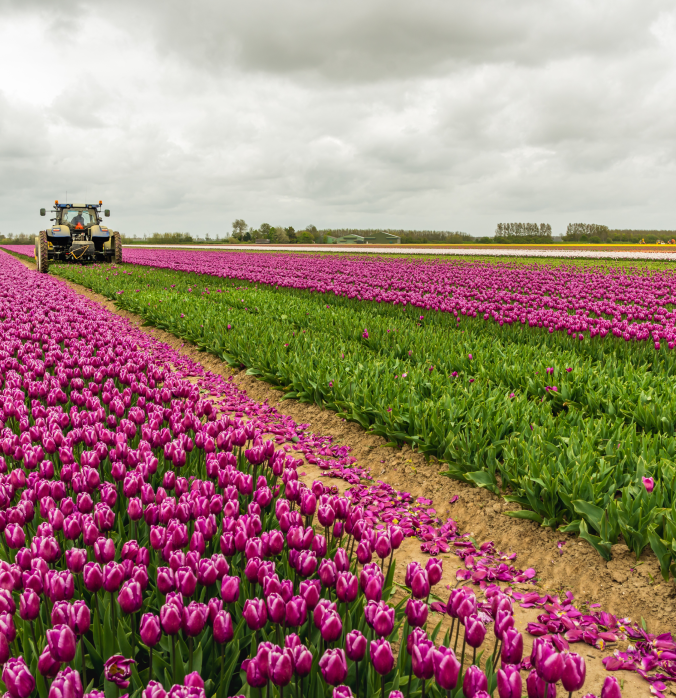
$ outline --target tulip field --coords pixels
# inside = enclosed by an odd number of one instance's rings
[[[617,270],[612,268],[422,262],[299,258],[280,261],[279,255],[195,252],[132,250],[126,256],[145,265],[153,254],[154,267],[62,268],[57,272],[106,295],[126,309],[275,385],[288,397],[323,405],[393,442],[407,443],[446,464],[449,476],[490,489],[519,505],[510,515],[583,536],[607,560],[612,546],[621,538],[638,557],[647,546],[658,556],[665,579],[676,570],[676,445],[673,438],[676,419],[676,354],[672,349],[676,318],[672,309],[673,273],[666,271]]]
[[[0,658],[4,689],[13,698],[193,697],[300,698],[470,698],[573,695],[585,686],[585,659],[568,645],[627,636],[637,647],[610,659],[608,669],[664,672],[649,678],[658,696],[676,675],[676,643],[605,614],[579,614],[568,601],[519,593],[503,584],[533,578],[502,563],[481,575],[481,596],[470,586],[441,590],[442,560],[434,555],[452,544],[471,570],[458,578],[472,583],[474,563],[491,557],[490,544],[477,549],[449,525],[422,547],[433,556],[406,567],[403,601],[394,602],[395,549],[425,528],[420,511],[403,493],[381,492],[341,449],[248,397],[242,391],[68,288],[57,278],[28,270],[15,258],[0,253]],[[620,537],[637,554],[651,545],[667,579],[676,559],[676,448],[673,444],[676,333],[669,272],[500,266],[341,259],[164,251],[127,250],[121,267],[53,267],[53,272],[115,299],[120,306],[279,387],[285,396],[326,406],[375,433],[439,458],[449,475],[505,495],[516,506],[512,515],[580,534],[606,558]],[[307,459],[353,485],[344,496],[321,480],[306,486],[298,477],[302,462],[281,445],[297,444]],[[514,601],[546,610],[528,630],[537,636],[529,656],[513,619]],[[380,499],[400,501],[397,524],[381,513]],[[608,674],[600,697],[621,697],[620,682]],[[489,626],[497,640],[485,641]]]

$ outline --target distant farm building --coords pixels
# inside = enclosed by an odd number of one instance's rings
[[[338,244],[342,245],[347,244],[400,244],[402,239],[398,236],[390,233],[380,231],[366,237],[355,234],[351,234],[340,237],[327,236],[327,244]]]

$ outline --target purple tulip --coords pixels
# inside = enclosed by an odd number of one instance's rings
[[[374,549],[377,555],[381,559],[386,559],[390,554],[392,549],[391,544],[389,537],[386,533],[382,533],[377,536]]]
[[[443,559],[432,557],[428,559],[425,569],[427,571],[430,585],[433,586],[437,584],[441,579],[443,575]]]
[[[51,654],[48,646],[46,646],[40,656],[38,662],[38,672],[43,676],[53,679],[58,673],[61,666],[61,662],[55,659]]]
[[[213,633],[214,639],[217,643],[222,644],[229,642],[233,639],[234,635],[231,616],[227,611],[221,609],[215,616],[213,622]]]
[[[38,617],[40,609],[40,597],[34,590],[29,588],[22,593],[19,600],[19,614],[22,620],[32,621]]]
[[[185,676],[184,682],[184,686],[186,687],[198,689],[204,689],[205,683],[198,671],[194,671]]]
[[[321,585],[320,581],[315,579],[316,580],[304,580],[300,582],[299,589],[299,594],[303,597],[306,602],[308,609],[314,610],[319,601],[321,594]]]
[[[142,693],[142,698],[167,698],[167,693],[161,683],[154,681],[150,681]],[[91,694],[87,694],[88,698],[104,698],[105,694],[95,696]]]
[[[0,664],[5,664],[8,660],[10,656],[10,650],[9,643],[6,636],[2,633],[0,633]]]
[[[125,574],[124,569],[122,565],[111,561],[106,564],[103,569],[103,587],[106,592],[115,592],[119,589]]]
[[[331,588],[335,585],[338,573],[334,561],[327,559],[323,559],[319,565],[318,574],[320,580],[323,586],[327,588]]]
[[[367,642],[366,637],[358,630],[351,630],[346,636],[346,652],[347,656],[351,661],[358,662],[362,660],[366,654]]]
[[[622,698],[621,693],[620,686],[618,680],[613,676],[607,676],[604,681],[601,693],[601,698]]]
[[[319,666],[324,679],[330,686],[336,686],[344,682],[347,672],[347,663],[345,654],[342,649],[328,649],[322,656],[319,661]]]
[[[308,605],[302,596],[295,596],[286,603],[286,625],[290,627],[297,627],[301,626],[306,622]]]
[[[547,684],[543,679],[539,677],[536,670],[532,670],[529,674],[526,680],[526,685],[528,698],[556,698],[556,686],[552,684]]]
[[[8,692],[12,698],[28,698],[35,688],[35,680],[27,667],[23,657],[10,659],[5,663],[2,674],[2,678],[7,688]]]
[[[353,698],[353,694],[351,689],[348,686],[343,685],[333,688],[332,698]]]
[[[139,634],[140,633],[141,640],[147,647],[153,647],[159,643],[162,633],[159,617],[151,613],[145,613],[141,619]]]
[[[261,599],[249,599],[245,601],[242,614],[249,628],[255,631],[264,627],[267,621],[267,612],[265,602]]]
[[[208,618],[208,608],[206,604],[196,602],[192,601],[188,606],[183,609],[182,616],[182,630],[190,637],[195,637],[201,633],[205,626]]]
[[[280,594],[276,593],[272,593],[267,596],[266,602],[268,617],[272,623],[283,624],[286,616],[286,605]]]
[[[418,599],[427,599],[430,592],[430,583],[427,571],[420,569],[414,574],[411,581],[411,590],[414,597]]]
[[[412,670],[416,678],[426,680],[431,678],[434,674],[434,653],[435,647],[434,643],[427,639],[423,639],[413,644],[411,653],[412,663]]]
[[[502,642],[501,657],[503,663],[508,664],[517,664],[521,662],[523,655],[523,637],[521,633],[514,628],[509,628],[503,632]]]
[[[46,637],[50,653],[55,660],[67,663],[73,660],[76,652],[77,641],[74,633],[66,624],[58,624],[52,629],[46,631]]]
[[[78,635],[83,635],[90,630],[91,622],[91,615],[90,610],[85,601],[77,600],[72,605],[70,611],[70,620],[69,624],[72,630]]]
[[[486,675],[484,673],[477,665],[470,665],[465,673],[463,680],[463,693],[466,698],[477,698],[477,695],[482,691],[487,691],[488,684]]]
[[[240,590],[240,578],[232,576],[224,576],[222,580],[221,593],[224,603],[228,604],[236,602],[239,598]]]
[[[347,571],[338,573],[336,581],[336,593],[338,600],[344,603],[352,603],[357,597],[359,588],[357,576]]]
[[[160,610],[160,620],[163,631],[169,635],[176,635],[181,628],[182,618],[182,610],[173,603],[165,603]]]
[[[87,562],[87,550],[77,548],[73,548],[65,551],[67,568],[73,573],[77,574],[82,572]]]
[[[394,658],[391,645],[387,640],[382,638],[371,642],[369,651],[372,664],[376,672],[382,676],[389,673],[392,669],[394,665]]]
[[[368,542],[362,540],[358,545],[356,550],[356,554],[358,562],[363,565],[370,563],[372,558],[372,554],[370,546]]]
[[[655,483],[654,482],[654,478],[650,477],[642,477],[642,481],[644,486],[646,490],[649,494],[653,491]]]
[[[268,674],[269,678],[273,685],[282,687],[288,685],[291,680],[293,672],[293,664],[291,654],[289,650],[280,651],[276,649],[271,651],[269,655]]]
[[[330,643],[335,641],[342,635],[343,625],[339,614],[335,610],[329,609],[323,615],[321,619],[320,632],[324,641]]]
[[[78,672],[71,668],[67,667],[58,673],[51,685],[49,691],[49,698],[82,698],[84,692],[80,676]]]
[[[580,690],[584,684],[586,675],[586,664],[584,658],[578,654],[574,653],[565,653],[563,656],[563,671],[561,677],[562,684],[565,690],[571,692]]]
[[[16,523],[10,523],[5,529],[5,537],[8,547],[12,549],[17,549],[22,548],[25,544],[25,533],[22,527]]]
[[[476,648],[480,647],[484,640],[486,635],[486,628],[477,615],[470,615],[465,622],[465,640],[470,647]]]
[[[544,645],[536,667],[539,676],[548,684],[554,684],[558,682],[562,675],[564,666],[563,657],[557,650],[548,645]]]
[[[128,614],[134,613],[140,610],[143,604],[143,593],[140,584],[134,580],[130,580],[124,583],[118,595],[118,602],[123,613]]]
[[[522,679],[518,667],[513,664],[504,663],[497,673],[497,686],[499,698],[521,698],[522,694]]]
[[[446,691],[450,691],[456,687],[461,666],[456,657],[454,652],[449,648],[442,646],[433,650],[432,658],[433,662],[435,680],[438,686]]]
[[[261,688],[267,685],[268,681],[261,671],[260,665],[257,658],[247,659],[242,663],[241,668],[245,671],[247,683],[253,688]]]
[[[426,623],[429,611],[429,607],[425,601],[409,598],[405,608],[405,612],[408,622],[411,627],[422,627]]]
[[[369,601],[366,606],[364,613],[368,624],[372,627],[377,635],[381,637],[390,635],[393,632],[395,619],[395,610],[385,602],[381,601],[377,603],[373,601]]]
[[[301,678],[308,675],[311,671],[313,660],[312,654],[310,652],[304,645],[300,644],[291,649],[292,658],[293,660],[294,672]]]
[[[114,684],[120,688],[127,688],[130,684],[130,679],[132,672],[131,666],[136,663],[135,660],[126,658],[118,654],[110,657],[104,664],[104,676],[106,680]]]

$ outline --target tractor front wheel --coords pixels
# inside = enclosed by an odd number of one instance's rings
[[[48,273],[49,266],[48,251],[48,243],[46,231],[39,232],[37,256],[37,270],[41,273]]]
[[[120,235],[118,231],[114,231],[113,234],[114,256],[114,260],[115,264],[122,264],[122,248],[120,239]]]

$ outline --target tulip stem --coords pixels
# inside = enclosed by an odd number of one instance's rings
[[[410,667],[408,679],[407,694],[406,698],[409,698],[411,689],[412,676],[413,668],[412,661],[411,663],[411,667]]]
[[[84,635],[81,635],[80,638],[81,660],[82,666],[82,682],[85,689],[87,688],[86,671],[85,650],[84,645]]]
[[[460,619],[458,619],[458,624],[456,632],[456,636],[454,646],[454,654],[457,654],[457,647],[459,638],[460,624],[461,626]]]
[[[426,681],[423,677],[422,686],[422,698],[425,698],[426,690]]]
[[[462,676],[464,666],[465,656],[466,641],[466,637],[464,635],[463,639],[462,656],[460,672],[459,676]]]
[[[173,674],[174,684],[176,684],[176,677],[177,679],[176,670],[176,636],[175,633],[172,637],[172,650],[173,670]]]
[[[189,639],[189,673],[192,673],[193,669],[193,639],[192,635]]]
[[[360,687],[359,676],[359,661],[355,662],[356,672],[356,698],[359,698],[359,691]]]
[[[296,698],[299,698],[299,678],[297,674],[296,679]],[[260,698],[260,696],[258,697]]]
[[[473,659],[472,663],[475,664],[476,664],[476,648],[473,648]]]
[[[153,680],[153,648],[151,644],[149,647],[149,682]]]
[[[220,669],[221,685],[223,681],[224,665],[225,644],[221,644],[221,656]],[[259,698],[262,698],[260,687],[259,689]],[[221,687],[219,684],[219,690],[218,692],[220,696],[221,689],[220,691]]]
[[[111,608],[112,627],[114,630],[117,626],[116,625],[116,616],[115,601],[114,594],[111,590],[110,594]]]

